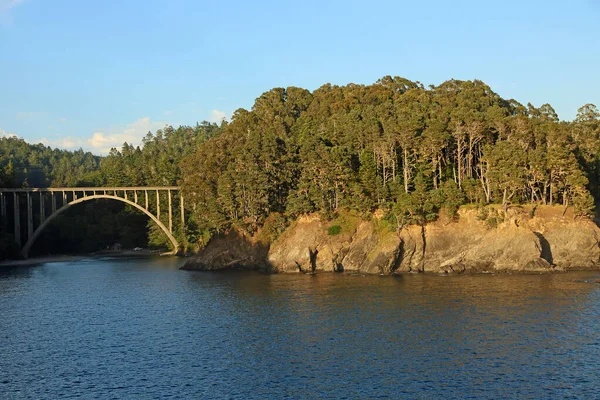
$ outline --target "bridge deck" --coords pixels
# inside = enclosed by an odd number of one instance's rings
[[[43,192],[59,192],[66,191],[70,192],[75,191],[111,191],[136,190],[140,191],[149,190],[180,190],[180,187],[176,186],[144,186],[140,187],[61,187],[39,188],[0,188],[0,192],[9,193]]]

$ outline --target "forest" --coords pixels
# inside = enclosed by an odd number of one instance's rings
[[[258,97],[250,110],[237,109],[229,122],[217,124],[205,122],[193,126],[167,127],[145,136],[140,147],[125,143],[102,158],[80,150],[72,152],[28,144],[17,138],[0,138],[0,178],[4,186],[85,186],[182,185],[189,227],[182,234],[189,246],[205,243],[211,236],[235,228],[254,234],[263,226],[278,232],[300,214],[318,212],[330,219],[342,210],[351,210],[367,218],[379,209],[394,229],[400,230],[407,224],[424,224],[437,218],[440,212],[454,213],[463,204],[500,204],[504,210],[519,204],[572,206],[576,216],[591,216],[600,197],[600,113],[594,104],[583,104],[573,121],[561,121],[552,106],[545,104],[537,107],[501,97],[482,81],[449,80],[437,86],[428,86],[399,77],[385,76],[372,85],[349,84],[344,86],[326,84],[313,91],[295,87],[271,89]],[[156,245],[162,244],[159,231],[149,226],[148,239]],[[125,207],[120,207],[118,213],[132,213]]]

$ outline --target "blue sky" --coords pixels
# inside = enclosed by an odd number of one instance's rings
[[[600,0],[544,1],[378,1],[276,1],[108,0],[104,1],[58,0],[0,0],[0,135],[16,134],[30,142],[42,142],[55,147],[73,149],[81,147],[102,154],[126,141],[138,145],[145,134],[169,124],[192,125],[203,120],[217,121],[239,108],[250,108],[258,95],[274,87],[298,86],[313,90],[328,82],[339,85],[350,83],[370,84],[386,74],[437,85],[448,79],[481,79],[502,96],[538,106],[550,102],[562,119],[572,120],[581,105],[592,102],[600,107]]]

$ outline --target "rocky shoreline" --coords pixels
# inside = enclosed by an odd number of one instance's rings
[[[600,269],[600,228],[590,219],[577,217],[557,206],[540,206],[534,209],[527,207],[512,207],[505,216],[495,207],[479,208],[463,207],[454,218],[442,218],[425,226],[407,226],[398,233],[389,229],[377,214],[367,221],[354,217],[347,217],[337,233],[332,235],[329,229],[335,222],[325,220],[316,215],[303,216],[289,226],[274,243],[264,244],[252,237],[235,232],[214,239],[198,254],[189,258],[182,270],[248,269],[276,273],[346,272],[371,274],[426,273],[444,274],[501,272],[514,273],[532,273]]]

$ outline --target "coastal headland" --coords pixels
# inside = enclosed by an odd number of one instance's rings
[[[571,211],[558,206],[517,206],[509,208],[505,215],[501,207],[468,207],[461,207],[454,216],[443,216],[436,221],[422,226],[411,225],[396,229],[376,213],[365,219],[349,212],[330,221],[317,214],[304,215],[297,219],[272,243],[261,242],[259,233],[252,236],[233,230],[227,234],[215,237],[196,255],[190,258],[183,268],[191,270],[240,269],[254,269],[269,272],[301,273],[340,272],[379,274],[413,273],[418,272],[442,274],[458,273],[529,272],[533,273],[593,269],[600,269],[600,230],[592,219],[581,217],[575,217]]]

